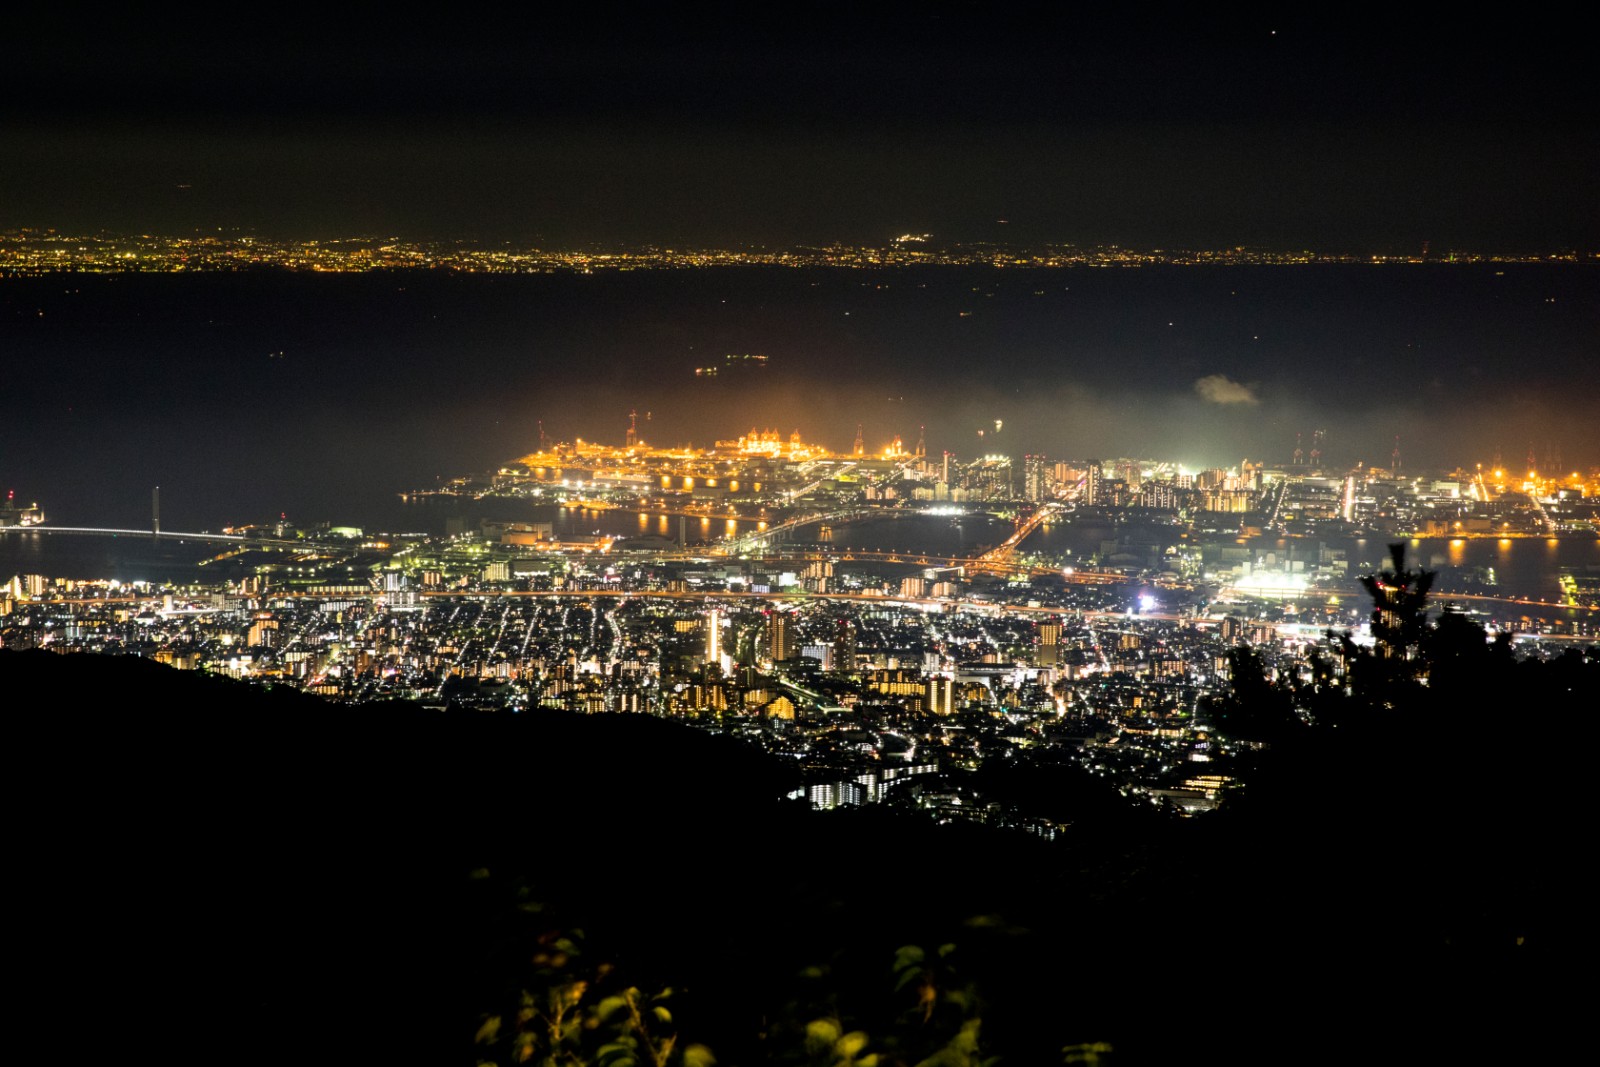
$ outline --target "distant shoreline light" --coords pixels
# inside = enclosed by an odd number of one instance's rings
[[[982,243],[934,245],[928,235],[903,235],[882,246],[834,244],[814,246],[685,249],[650,245],[575,248],[569,249],[402,241],[395,238],[353,237],[288,242],[239,233],[176,235],[64,234],[52,230],[24,229],[0,232],[0,271],[12,274],[229,272],[262,269],[339,273],[434,270],[457,273],[593,273],[602,271],[698,269],[741,266],[848,269],[924,266],[988,267],[999,269],[1127,268],[1157,266],[1206,266],[1600,264],[1600,254],[1573,251],[1493,253],[1460,250],[1437,253],[1340,253],[1239,246],[1219,249],[1137,249],[1119,245],[1048,244],[1013,246]]]

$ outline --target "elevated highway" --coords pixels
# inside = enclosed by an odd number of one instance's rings
[[[1017,548],[1034,532],[1049,519],[1062,512],[1061,505],[1052,502],[1043,505],[1024,521],[1018,524],[1017,528],[1004,542],[982,555],[974,565],[979,569],[998,566],[1003,567],[1008,565]]]
[[[985,573],[1024,575],[1035,577],[1057,577],[1071,584],[1098,585],[1124,584],[1133,580],[1120,573],[1112,572],[1073,570],[1070,574],[1058,568],[991,560],[985,557],[957,557],[915,552],[843,549],[836,551],[814,550],[748,557],[748,561],[770,565],[822,562],[880,562],[946,569],[961,569]]]
[[[67,527],[44,524],[22,527],[0,527],[0,534],[19,533],[84,534],[92,535],[133,536],[170,540],[220,542],[234,543],[248,540],[241,535],[204,532],[154,531],[147,529]]]
[[[351,548],[348,542],[334,542],[326,543],[308,539],[279,539],[210,532],[154,531],[147,529],[69,527],[43,524],[22,527],[0,527],[0,536],[19,534],[85,535],[140,538],[163,542],[221,544],[233,546],[306,549]]]

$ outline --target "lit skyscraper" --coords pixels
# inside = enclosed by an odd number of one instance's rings
[[[792,619],[787,612],[774,611],[767,618],[767,633],[769,652],[772,660],[776,662],[788,660],[793,656],[792,639]]]
[[[705,661],[709,665],[719,665],[722,653],[720,640],[721,614],[719,610],[712,608],[707,617],[706,624],[707,628]]]

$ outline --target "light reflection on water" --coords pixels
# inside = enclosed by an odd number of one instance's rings
[[[1600,568],[1600,540],[1565,538],[1424,538],[1407,542],[1407,560],[1440,570],[1438,592],[1471,591],[1556,599],[1559,568]],[[137,537],[100,537],[13,533],[0,537],[0,582],[14,574],[41,573],[49,577],[171,580],[191,577],[215,580],[221,573],[195,564],[216,554],[215,546],[180,544]],[[444,515],[466,511],[469,517],[552,523],[557,539],[598,533],[628,538],[648,531],[671,540],[682,534],[693,544],[752,534],[766,527],[765,521],[683,516],[627,510],[595,510],[512,500],[486,502],[470,509],[438,504],[415,509],[403,528],[442,528]],[[1013,529],[1011,522],[985,513],[971,512],[959,516],[912,514],[833,525],[833,548],[914,552],[953,557],[969,556],[1003,541]],[[1041,528],[1021,546],[1021,551],[1060,560],[1089,561],[1111,542],[1126,538],[1162,547],[1180,542],[1179,531],[1171,527],[1138,527],[1066,522]],[[1352,576],[1379,568],[1387,559],[1387,541],[1381,538],[1305,540],[1273,537],[1242,541],[1247,547],[1279,557],[1315,560],[1319,543],[1344,552]],[[819,530],[813,524],[792,531],[796,543],[816,542]],[[1474,584],[1491,568],[1499,586],[1489,589]],[[1234,538],[1213,538],[1234,547]]]

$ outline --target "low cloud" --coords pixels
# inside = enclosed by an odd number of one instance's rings
[[[1221,374],[1213,374],[1198,379],[1194,384],[1195,391],[1208,402],[1223,405],[1253,405],[1260,402],[1252,387],[1236,382]]]

